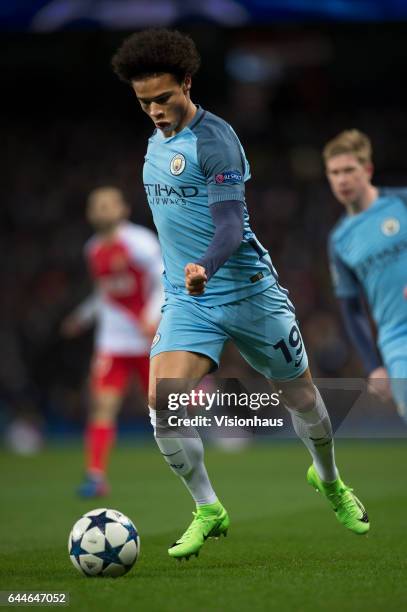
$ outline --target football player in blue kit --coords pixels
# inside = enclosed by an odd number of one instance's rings
[[[166,295],[161,322],[151,348],[149,410],[157,444],[165,460],[187,487],[196,505],[193,521],[185,532],[169,549],[169,556],[179,559],[197,555],[207,538],[227,534],[230,517],[215,493],[205,467],[203,445],[195,428],[184,426],[179,433],[170,428],[168,403],[159,401],[159,379],[173,379],[183,385],[186,380],[199,380],[218,366],[225,342],[231,339],[251,366],[278,385],[296,431],[310,452],[313,462],[307,473],[307,482],[326,497],[340,522],[355,533],[362,534],[369,530],[368,517],[361,503],[341,479],[335,463],[331,423],[324,403],[312,380],[305,351],[293,308],[286,291],[280,285],[269,255],[251,230],[245,198],[245,183],[250,177],[250,168],[243,149],[236,134],[227,122],[193,103],[190,95],[192,80],[200,65],[199,54],[191,38],[176,31],[158,29],[139,32],[126,39],[113,58],[113,67],[117,75],[132,88],[142,109],[154,123],[154,131],[148,142],[143,175],[146,194],[157,230],[164,262],[163,281]],[[178,418],[187,413],[178,409]]]
[[[407,421],[407,301],[406,297],[407,277],[407,187],[393,188],[377,187],[372,184],[372,148],[369,138],[359,130],[345,130],[326,144],[323,153],[327,177],[334,195],[347,211],[329,234],[329,253],[333,283],[349,335],[359,354],[372,387],[385,397],[391,392],[401,416]],[[377,348],[364,303],[366,301],[377,329]]]

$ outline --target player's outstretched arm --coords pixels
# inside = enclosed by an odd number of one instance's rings
[[[365,371],[369,379],[369,390],[379,395],[387,400],[391,392],[387,374],[377,350],[370,323],[365,307],[361,298],[361,288],[354,272],[344,262],[337,251],[332,233],[328,242],[328,253],[333,284],[336,295],[338,299],[342,316],[349,338],[360,357]]]
[[[374,377],[383,373],[384,368],[380,357],[377,351],[368,317],[360,297],[339,298],[340,308],[347,332],[351,341],[359,355],[366,373],[369,376],[375,372]]]
[[[95,293],[89,296],[75,308],[76,309],[63,319],[60,328],[61,335],[67,338],[73,338],[79,335],[83,332],[88,329],[96,322],[98,311],[100,297]]]
[[[204,255],[194,263],[188,263],[185,268],[185,281],[186,287],[190,295],[200,295],[204,292],[206,284],[217,271],[233,254],[239,247],[242,241],[243,236],[244,216],[244,202],[236,201],[224,201],[210,205],[210,210],[213,222],[215,226],[215,233]]]

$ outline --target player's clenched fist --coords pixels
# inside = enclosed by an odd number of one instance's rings
[[[185,285],[187,290],[189,294],[195,296],[203,294],[206,284],[207,280],[207,276],[204,267],[200,265],[193,263],[189,263],[184,267],[185,277]]]

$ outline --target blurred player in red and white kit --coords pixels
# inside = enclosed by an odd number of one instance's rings
[[[74,337],[96,322],[95,352],[92,361],[90,377],[91,408],[85,435],[86,465],[86,477],[78,491],[81,496],[88,497],[102,496],[108,493],[109,488],[105,477],[109,453],[115,439],[117,415],[132,377],[135,374],[143,391],[147,393],[148,386],[150,346],[159,322],[163,295],[161,282],[162,266],[160,246],[154,233],[148,229],[128,221],[129,208],[120,190],[113,187],[102,187],[91,192],[88,199],[87,216],[96,233],[85,245],[85,254],[89,270],[95,285],[95,292],[75,309],[62,323],[62,333],[67,337]]]

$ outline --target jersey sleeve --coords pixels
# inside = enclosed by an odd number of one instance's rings
[[[215,232],[212,240],[203,256],[196,262],[205,268],[208,281],[216,272],[233,254],[239,247],[243,238],[244,218],[244,203],[235,201],[223,202],[211,206],[210,210],[213,222],[215,226]]]
[[[331,236],[328,242],[328,253],[332,283],[335,294],[338,298],[354,297],[359,295],[360,291],[359,283],[353,271],[345,263],[338,254]]]
[[[206,180],[208,193],[208,204],[210,205],[218,202],[235,200],[245,202],[245,182],[250,176],[248,165],[238,138],[230,126],[225,121],[202,126],[199,132],[197,142],[199,163]]]
[[[355,297],[339,298],[341,312],[349,338],[359,355],[367,375],[382,365],[382,362],[376,348],[368,316],[363,305],[361,297]]]

